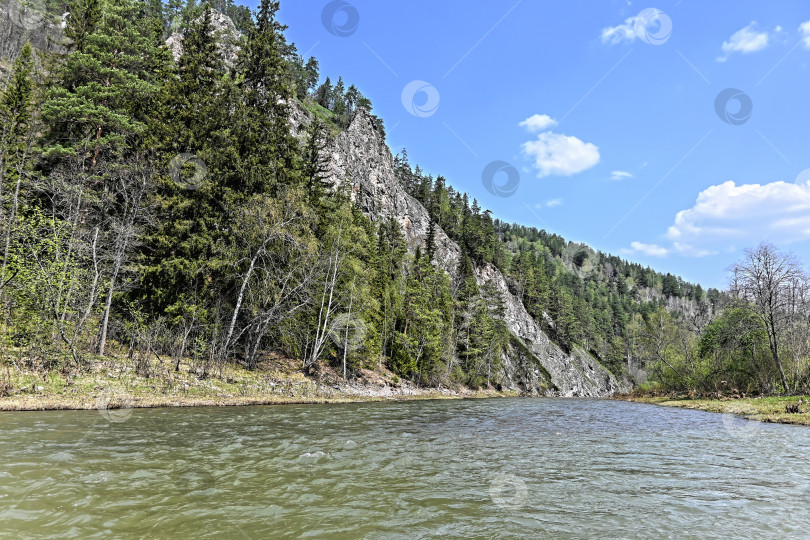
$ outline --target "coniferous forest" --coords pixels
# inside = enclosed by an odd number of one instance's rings
[[[359,370],[388,371],[419,386],[458,385],[499,388],[503,353],[513,338],[503,320],[504,300],[493,287],[476,282],[475,270],[491,263],[506,276],[509,289],[563,352],[579,346],[629,387],[696,392],[789,393],[806,391],[810,385],[807,280],[799,262],[768,244],[752,249],[731,273],[728,291],[709,290],[539,229],[502,222],[443,177],[429,177],[401,150],[395,158],[396,175],[405,190],[428,210],[433,226],[439,227],[462,248],[458,275],[451,276],[436,265],[432,228],[425,245],[409,251],[400,223],[392,219],[372,223],[354,203],[350,192],[328,180],[323,151],[357,114],[371,114],[372,102],[354,84],[321,73],[317,58],[302,58],[277,18],[279,1],[263,0],[255,13],[228,0],[206,3],[152,0],[73,0],[65,23],[66,50],[48,53],[26,45],[10,66],[0,94],[0,230],[3,252],[0,273],[0,369],[62,374],[67,380],[99,363],[131,362],[142,377],[154,377],[187,364],[198,379],[221,377],[226,364],[259,371],[268,357],[295,360],[308,375],[327,365],[350,377]],[[224,55],[215,23],[221,13],[229,17],[238,32],[238,52]],[[297,111],[311,119],[304,133],[295,133],[289,119]],[[174,33],[182,35],[182,54],[174,55],[165,42]],[[383,119],[372,117],[383,134]]]

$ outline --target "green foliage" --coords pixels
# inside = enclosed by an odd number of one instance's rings
[[[68,10],[70,14],[66,22],[65,33],[66,37],[72,40],[74,49],[83,53],[88,39],[94,32],[102,17],[103,0],[73,0],[70,5]]]
[[[702,384],[708,388],[725,385],[747,392],[766,390],[768,383],[768,374],[773,368],[769,355],[768,335],[761,320],[750,309],[744,307],[730,307],[708,325],[701,336],[698,345],[698,354],[703,363]]]
[[[39,84],[32,49],[25,47],[0,98],[0,229],[3,255],[0,288],[4,309],[2,344],[26,349],[29,358],[48,358],[49,368],[82,369],[87,354],[103,354],[108,332],[114,347],[172,359],[177,370],[182,357],[191,357],[195,373],[203,379],[234,360],[253,370],[271,353],[298,359],[307,371],[325,362],[352,370],[386,368],[422,386],[458,382],[474,387],[498,387],[505,353],[539,362],[504,325],[504,297],[493,284],[478,285],[475,271],[491,265],[503,271],[509,289],[557,344],[574,355],[586,349],[617,376],[640,382],[649,377],[665,389],[737,387],[749,391],[774,389],[773,359],[757,319],[743,306],[727,307],[727,296],[594,250],[542,230],[503,223],[467,195],[409,163],[406,151],[395,157],[396,175],[408,193],[424,205],[431,217],[425,243],[409,251],[401,223],[391,220],[374,224],[360,211],[365,195],[356,179],[342,178],[336,187],[325,156],[334,138],[360,115],[384,138],[384,126],[361,91],[339,77],[322,80],[317,59],[304,59],[286,39],[276,0],[262,0],[255,14],[229,0],[199,3],[194,0],[74,0],[66,32],[73,42],[70,52]],[[231,16],[242,34],[236,62],[224,64],[213,31],[213,8]],[[796,323],[785,334],[792,382],[809,382],[802,351],[804,325]],[[455,280],[437,265],[442,230],[462,249]],[[163,44],[166,31],[182,32],[184,53],[176,62]],[[309,114],[297,139],[288,121],[299,105]],[[347,340],[349,326],[365,330],[356,340]]]

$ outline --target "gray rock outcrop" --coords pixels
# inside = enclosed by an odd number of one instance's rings
[[[479,285],[490,283],[501,293],[506,307],[504,319],[513,337],[503,356],[503,387],[535,395],[585,396],[599,397],[608,396],[623,389],[619,382],[590,354],[577,347],[568,355],[550,340],[519,299],[510,292],[505,279],[500,270],[490,264],[476,269],[476,278]],[[330,176],[334,183],[349,186],[354,200],[361,210],[374,221],[392,218],[400,223],[410,250],[414,252],[417,246],[425,247],[430,221],[428,211],[415,199],[407,193],[396,177],[393,157],[383,137],[368,114],[360,111],[355,117],[347,130],[341,132],[328,150]],[[435,231],[436,248],[434,262],[455,278],[461,255],[460,247],[437,225]],[[294,129],[299,132],[306,121],[300,110],[293,114]]]
[[[61,53],[65,51],[61,21],[47,13],[44,3],[40,0],[31,0],[24,2],[17,0],[0,0],[0,60],[0,69],[4,72],[10,67],[10,63],[16,59],[26,42],[30,41],[32,46],[39,51]]]
[[[225,65],[230,67],[234,65],[240,50],[240,46],[241,34],[229,17],[216,10],[211,10],[211,20],[213,29],[213,33],[217,40],[217,49]],[[166,40],[166,45],[174,57],[176,62],[183,53],[183,34],[180,32],[173,32]]]

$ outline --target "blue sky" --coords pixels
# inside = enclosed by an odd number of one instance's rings
[[[357,85],[371,100],[388,128],[388,143],[394,151],[407,147],[411,162],[470,194],[501,219],[535,226],[709,286],[724,287],[727,268],[744,249],[766,239],[810,261],[810,170],[810,110],[810,4],[796,0],[775,2],[671,0],[652,4],[625,1],[570,1],[506,0],[498,2],[459,0],[392,2],[356,0],[339,5],[323,1],[283,0],[280,17],[300,52],[318,57],[322,73]],[[495,160],[508,162],[520,173],[520,184],[512,197],[493,196],[482,184],[482,170]],[[331,28],[323,25],[323,11],[328,5],[335,13]]]

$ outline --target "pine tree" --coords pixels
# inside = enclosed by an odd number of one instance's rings
[[[317,209],[321,219],[328,219],[328,212],[332,206],[328,196],[331,184],[328,180],[328,159],[324,152],[327,141],[327,135],[326,128],[320,120],[315,118],[307,130],[307,137],[303,155],[303,169],[302,174],[312,207]]]
[[[289,105],[295,96],[289,80],[286,56],[292,52],[282,33],[287,28],[278,22],[279,1],[262,0],[256,15],[256,23],[249,33],[245,47],[240,53],[238,64],[245,108],[241,113],[245,124],[240,130],[240,154],[251,157],[241,165],[245,171],[253,176],[252,185],[246,187],[250,190],[268,190],[275,193],[282,186],[296,184],[299,180],[298,142],[291,133],[288,121],[290,114]]]
[[[426,251],[427,257],[429,261],[433,261],[435,255],[436,249],[436,231],[434,221],[430,219],[429,224],[428,233],[426,239]]]
[[[66,20],[65,35],[73,41],[73,46],[78,52],[83,52],[88,38],[95,30],[102,18],[103,0],[73,0],[69,7],[70,16]]]
[[[338,81],[335,86],[332,93],[333,111],[341,121],[342,125],[348,125],[344,121],[344,117],[347,112],[346,106],[345,87],[342,77],[339,77]]]
[[[349,88],[346,93],[346,103],[347,111],[349,115],[353,115],[357,109],[359,103],[362,96],[356,86],[352,84]]]
[[[306,87],[305,89],[308,94],[315,92],[319,78],[319,64],[317,59],[313,57],[310,57],[305,66],[305,83]]]
[[[222,106],[223,97],[232,95],[225,87],[224,70],[216,48],[210,11],[207,7],[200,18],[192,22],[185,31],[184,51],[177,64],[174,72],[162,89],[156,113],[152,115],[150,125],[155,144],[159,148],[163,170],[168,172],[170,160],[185,154],[194,156],[206,165],[208,172],[192,190],[178,183],[178,178],[164,175],[153,203],[158,217],[144,242],[141,257],[140,284],[130,295],[149,313],[165,313],[176,322],[192,316],[200,323],[205,321],[211,307],[211,297],[202,295],[203,287],[213,279],[215,245],[223,231],[222,220],[228,214],[222,211],[226,200],[221,183],[232,177],[233,142],[214,139],[232,120],[224,115],[229,109]]]
[[[331,110],[333,106],[333,90],[330,78],[328,76],[324,82],[317,90],[315,94],[315,101],[325,109]]]
[[[33,82],[32,78],[33,64],[33,52],[30,43],[26,43],[13,66],[11,79],[0,98],[0,122],[2,126],[0,133],[0,190],[4,188],[7,171],[11,170],[27,155],[29,145],[28,140],[33,112]]]

